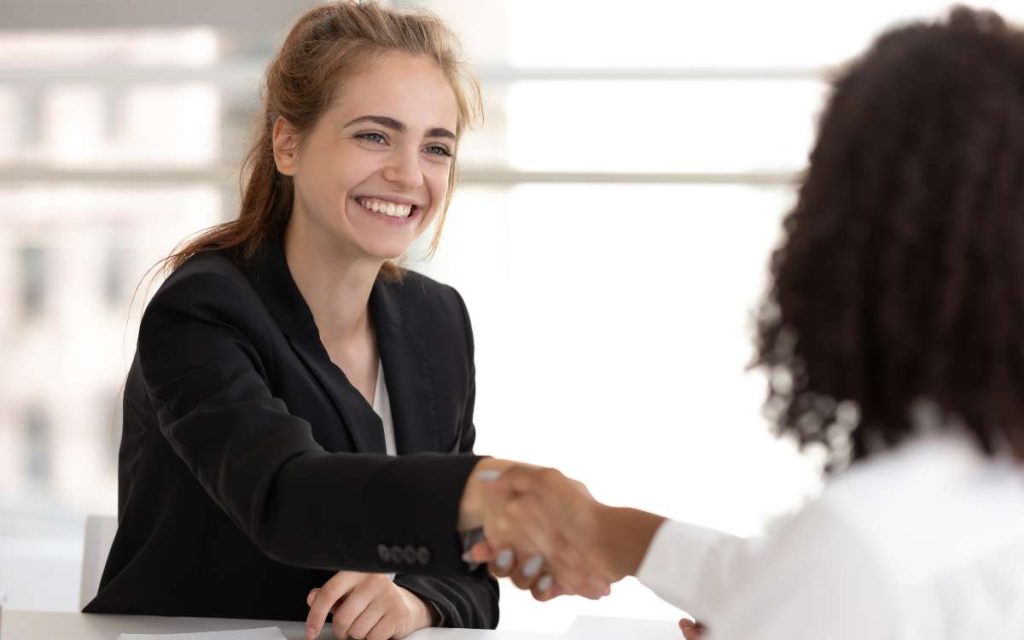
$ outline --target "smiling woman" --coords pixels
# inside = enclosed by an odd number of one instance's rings
[[[98,592],[86,611],[307,620],[307,635],[317,635],[331,612],[337,637],[400,638],[426,625],[493,627],[497,624],[497,586],[485,573],[470,573],[463,562],[456,529],[463,486],[474,467],[490,464],[472,456],[474,392],[473,339],[465,306],[456,290],[397,266],[402,256],[431,223],[440,231],[454,182],[457,144],[479,107],[475,82],[461,70],[452,36],[441,22],[429,15],[394,11],[370,2],[320,5],[298,20],[268,71],[263,124],[249,153],[242,206],[238,218],[202,233],[167,260],[172,272],[146,309],[125,391],[124,430],[119,460],[119,526]]]

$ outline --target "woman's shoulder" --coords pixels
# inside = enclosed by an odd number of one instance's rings
[[[403,268],[393,276],[381,277],[381,282],[401,296],[412,298],[431,298],[439,296],[459,295],[453,287],[424,274],[407,268]]]
[[[444,313],[454,312],[460,315],[465,314],[465,305],[461,295],[455,288],[416,271],[403,269],[399,277],[393,278],[381,278],[380,282],[383,289],[402,304],[406,308],[426,309]]]
[[[399,279],[379,279],[377,290],[371,303],[376,313],[397,320],[409,327],[410,322],[419,330],[423,337],[432,342],[450,344],[453,339],[472,341],[472,330],[469,313],[462,297],[456,289],[423,274],[405,269]]]
[[[239,267],[224,251],[203,251],[195,254],[186,259],[182,264],[171,272],[165,281],[166,285],[173,286],[183,281],[194,280],[213,279],[228,282],[242,282],[246,281],[245,275]]]
[[[147,314],[151,309],[166,306],[179,307],[184,305],[192,308],[205,307],[212,308],[245,306],[250,302],[257,302],[258,298],[251,283],[245,274],[234,261],[222,252],[216,251],[203,251],[190,257],[168,275],[147,306]]]
[[[991,458],[981,453],[964,434],[945,433],[916,437],[894,450],[863,461],[829,483],[820,497],[809,505],[804,517],[827,523],[826,527],[845,530],[865,548],[895,580],[913,582],[949,569],[958,563],[968,565],[985,556],[995,547],[1014,540],[1024,546],[1024,470],[1018,465]],[[949,549],[958,549],[958,554],[950,554]]]

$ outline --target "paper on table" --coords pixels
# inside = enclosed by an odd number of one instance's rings
[[[131,634],[121,633],[118,640],[286,640],[279,627],[269,627],[265,628],[224,631],[186,633],[166,634]]]
[[[562,636],[562,640],[682,640],[682,634],[676,621],[657,621],[591,616],[579,616],[566,633]]]

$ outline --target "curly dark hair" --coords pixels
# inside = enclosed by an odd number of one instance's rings
[[[1024,32],[1008,25],[995,13],[957,7],[940,23],[913,23],[882,34],[864,55],[842,70],[834,83],[796,204],[783,222],[783,240],[770,259],[770,284],[758,310],[755,366],[764,367],[770,377],[765,412],[780,434],[795,436],[801,446],[818,442],[828,449],[832,462],[841,464],[899,444],[916,429],[911,409],[923,399],[967,428],[984,452],[1007,451],[1024,460]]]

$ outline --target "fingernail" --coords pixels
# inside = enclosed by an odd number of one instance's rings
[[[497,566],[501,569],[507,569],[511,567],[514,559],[514,552],[510,549],[505,549],[498,553],[495,561]]]
[[[473,559],[471,551],[466,551],[462,556],[462,561],[466,563],[470,563],[473,562]]]
[[[541,592],[545,592],[549,591],[553,584],[553,578],[549,575],[544,575],[538,580],[537,587]]]
[[[477,479],[483,482],[492,482],[496,480],[500,477],[502,472],[498,470],[483,470],[476,473]]]
[[[538,554],[531,558],[522,568],[522,574],[527,577],[531,577],[537,574],[543,566],[544,558]]]

